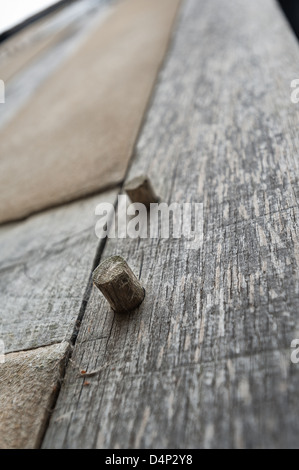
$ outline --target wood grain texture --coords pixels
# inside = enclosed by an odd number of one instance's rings
[[[127,316],[113,314],[97,291],[93,289],[62,389],[43,444],[44,448],[119,448],[298,447],[298,406],[299,368],[290,361],[290,341],[299,336],[298,150],[299,107],[290,102],[290,81],[298,76],[298,45],[274,0],[230,1],[223,5],[222,0],[186,0],[167,61],[161,73],[153,102],[138,142],[135,159],[127,178],[149,173],[156,192],[167,202],[202,202],[204,206],[204,238],[201,250],[189,250],[184,239],[140,239],[108,240],[103,257],[119,254],[125,258],[146,288],[147,296],[137,311]],[[81,369],[98,371],[87,389],[77,372]]]
[[[54,398],[58,389],[65,364],[65,360],[69,346],[67,342],[23,352],[13,353],[6,355],[4,364],[0,364],[0,411],[1,415],[0,426],[0,449],[28,449],[38,447],[43,434],[45,425],[52,407]]]
[[[27,105],[0,130],[1,149],[0,168],[0,222],[18,219],[39,210],[106,189],[121,182],[124,178],[133,148],[156,77],[166,51],[172,26],[180,0],[124,0],[119,3],[103,24],[90,34],[84,43],[36,92]]]
[[[95,234],[95,208],[98,203],[104,202],[115,203],[117,189],[110,192],[38,214],[18,223],[0,226],[0,292],[1,298],[0,339],[4,341],[6,352],[19,351],[59,342],[64,340],[69,341],[74,329],[91,275],[99,241]]]

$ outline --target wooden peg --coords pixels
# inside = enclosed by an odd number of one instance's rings
[[[111,307],[115,312],[122,313],[128,312],[139,306],[144,299],[145,295],[145,291],[141,284],[132,271],[125,260],[119,256],[113,256],[102,262],[93,272],[93,281],[96,286],[103,294],[108,301]]]
[[[134,178],[126,183],[124,187],[125,190],[133,203],[141,203],[145,205],[149,210],[150,206],[150,203],[158,203],[160,198],[156,196],[153,188],[148,176],[144,175],[139,176]]]

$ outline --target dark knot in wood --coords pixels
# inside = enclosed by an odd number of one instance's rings
[[[145,175],[140,175],[127,182],[124,187],[125,190],[133,203],[141,203],[145,205],[149,209],[151,203],[158,203],[160,199],[155,193],[151,183],[149,177]]]

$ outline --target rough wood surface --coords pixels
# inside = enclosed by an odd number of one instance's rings
[[[85,294],[97,254],[99,241],[95,234],[95,208],[98,203],[108,202],[113,204],[116,198],[117,189],[107,193],[38,214],[18,223],[0,226],[0,292],[1,298],[0,339],[4,341],[6,352],[19,351],[59,342],[64,340],[69,341],[73,332]]]
[[[39,210],[94,193],[121,182],[124,178],[134,145],[155,80],[166,50],[172,26],[180,0],[126,0],[119,2],[105,22],[90,35],[76,53],[63,64],[36,92],[27,105],[0,130],[1,151],[0,168],[0,222],[18,219]]]
[[[49,346],[28,351],[8,354],[5,358],[5,363],[0,364],[0,412],[1,416],[0,425],[0,449],[6,449],[35,448],[39,446],[49,414],[59,387],[61,378],[65,364],[65,358],[70,344],[66,342],[60,344]]]
[[[298,447],[298,405],[299,367],[290,362],[290,341],[299,336],[298,227],[298,138],[299,107],[290,102],[290,81],[298,76],[299,47],[274,0],[234,0],[223,4],[223,0],[186,0],[168,58],[161,74],[153,103],[145,122],[129,177],[142,173],[149,174],[159,195],[169,202],[204,202],[204,239],[201,251],[187,250],[184,240],[108,240],[103,257],[119,254],[138,272],[148,294],[137,312],[121,318],[114,315],[93,289],[75,347],[72,365],[68,367],[65,379],[43,446],[56,448],[97,447],[111,448],[270,447]],[[86,388],[78,374],[79,369],[98,370]]]

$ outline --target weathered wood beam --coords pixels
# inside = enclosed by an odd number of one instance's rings
[[[64,383],[44,441],[43,447],[166,448],[212,447],[278,447],[297,446],[298,423],[295,418],[298,412],[299,369],[288,358],[290,340],[299,335],[298,306],[299,279],[298,198],[298,138],[299,107],[290,102],[290,83],[298,74],[299,47],[274,0],[257,1],[186,0],[167,62],[160,76],[155,96],[140,137],[129,178],[145,173],[150,175],[155,190],[165,201],[182,203],[191,201],[204,203],[204,240],[201,250],[188,250],[184,240],[124,239],[108,241],[103,257],[119,254],[127,260],[134,272],[139,273],[148,294],[138,310],[126,316],[114,315],[95,288],[89,300],[74,352],[72,365],[68,367]],[[78,373],[80,369],[97,371],[86,388]]]
[[[18,223],[0,226],[0,285],[1,303],[0,338],[5,344],[5,352],[19,351],[70,340],[83,302],[83,306],[88,289],[94,262],[96,261],[100,242],[95,233],[95,208],[98,203],[104,202],[115,203],[117,189],[108,192],[38,214]]]

